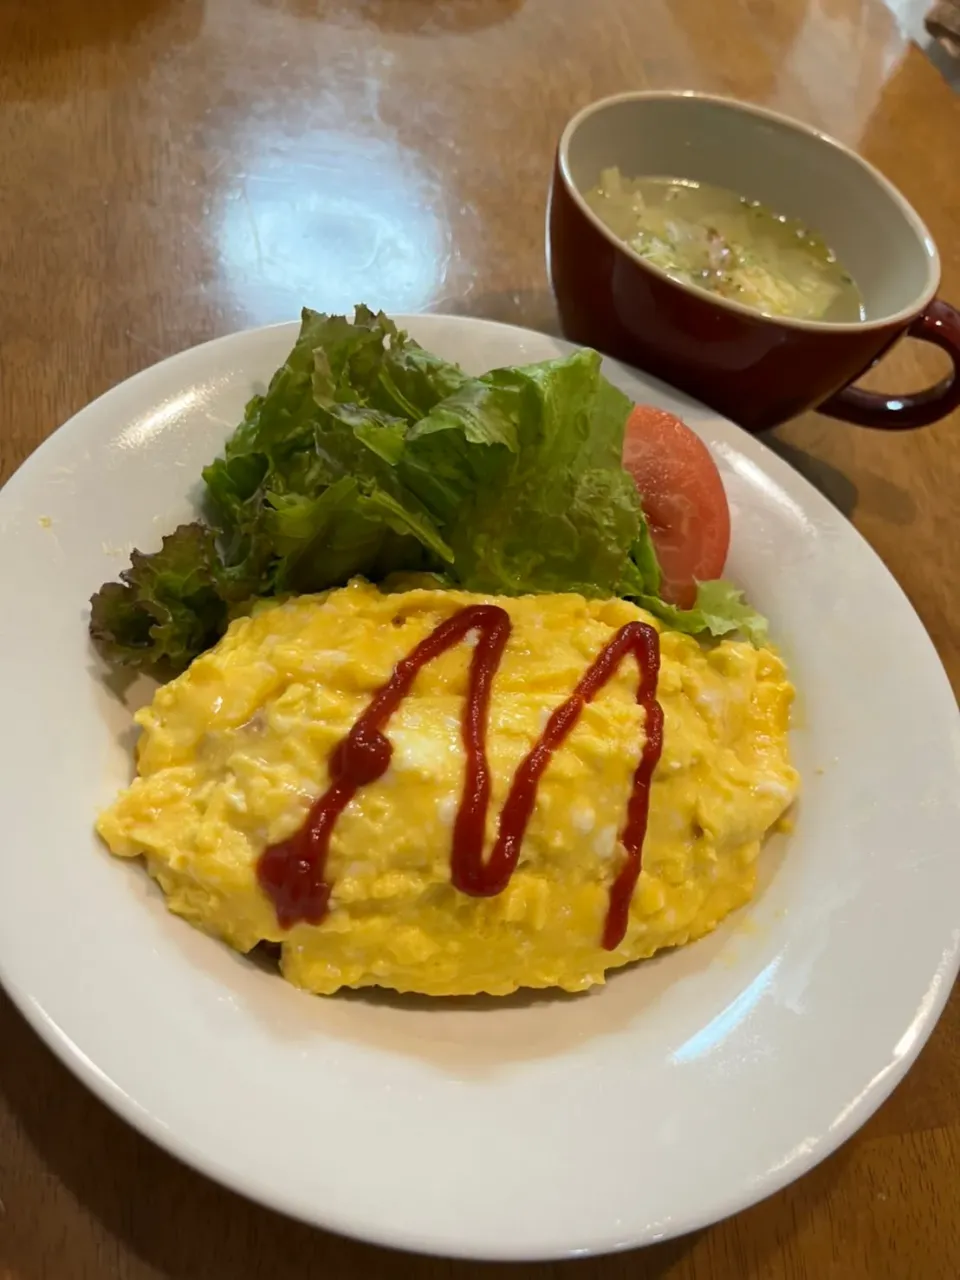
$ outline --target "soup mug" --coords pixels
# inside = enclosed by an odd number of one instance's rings
[[[960,313],[936,296],[941,274],[937,249],[918,214],[882,174],[846,147],[812,128],[756,106],[690,92],[636,92],[604,99],[581,110],[566,126],[559,142],[548,215],[548,263],[564,331],[569,338],[651,371],[752,431],[767,429],[810,408],[867,426],[900,429],[928,425],[960,406]],[[858,322],[831,323],[770,316],[697,287],[678,282],[638,255],[605,226],[584,200],[604,169],[616,166],[624,177],[661,176],[715,184],[798,220],[822,236],[860,288],[866,318]],[[850,386],[904,335],[934,343],[949,352],[954,370],[938,384],[918,393],[887,396]]]

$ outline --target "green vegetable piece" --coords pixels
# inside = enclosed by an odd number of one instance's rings
[[[113,662],[135,666],[162,666],[176,672],[186,666],[194,656],[216,642],[228,624],[231,599],[236,599],[237,590],[220,560],[212,531],[200,523],[182,525],[163,539],[161,550],[149,556],[134,550],[130,567],[121,574],[121,581],[104,585],[91,599],[90,633],[105,657]]]

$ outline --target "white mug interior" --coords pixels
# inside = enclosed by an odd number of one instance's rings
[[[624,177],[667,176],[715,184],[762,203],[776,213],[795,217],[821,235],[853,277],[862,294],[867,326],[906,321],[920,311],[935,294],[940,276],[938,253],[928,231],[908,202],[881,173],[843,145],[805,125],[752,105],[691,92],[624,94],[589,105],[569,122],[560,141],[560,167],[566,182],[588,217],[614,239],[582,198],[598,182],[602,169],[617,166]],[[776,319],[780,323],[829,328],[833,323]]]

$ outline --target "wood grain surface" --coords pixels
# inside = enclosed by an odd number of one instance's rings
[[[878,0],[294,0],[0,0],[0,471],[4,478],[61,422],[109,386],[165,356],[217,334],[295,315],[303,301],[331,310],[363,298],[389,310],[453,310],[554,330],[556,322],[544,270],[544,203],[553,144],[567,116],[592,98],[628,87],[691,86],[773,105],[838,134],[878,165],[914,203],[942,248],[945,296],[960,302],[960,103]],[[0,1276],[5,1280],[273,1280],[277,1277],[480,1280],[491,1268],[390,1253],[309,1230],[238,1199],[178,1165],[118,1121],[72,1080],[0,996]],[[906,1082],[853,1141],[800,1182],[738,1217],[684,1239],[618,1258],[494,1269],[508,1280],[666,1278],[673,1280],[935,1280],[960,1276],[960,1001],[955,997]],[[904,585],[960,688],[960,419],[913,435],[883,436],[811,415],[780,430],[769,442],[850,516]],[[894,391],[921,386],[943,370],[938,354],[904,343],[869,380]]]

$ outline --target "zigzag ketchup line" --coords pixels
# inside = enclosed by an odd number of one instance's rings
[[[258,860],[257,873],[261,888],[272,899],[280,926],[288,929],[300,921],[319,925],[328,911],[331,888],[323,876],[334,823],[360,789],[381,777],[389,767],[393,749],[383,731],[423,667],[475,631],[479,635],[471,660],[461,731],[466,761],[463,791],[453,831],[451,878],[456,889],[473,896],[491,896],[504,891],[517,864],[523,838],[535,805],[539,782],[552,756],[576,725],[584,706],[593,700],[631,653],[639,669],[637,701],[645,710],[645,743],[634,776],[626,822],[619,838],[626,857],[612,887],[601,945],[613,951],[625,936],[633,893],[640,872],[652,777],[662,751],[663,717],[656,695],[659,666],[659,640],[655,629],[639,621],[623,626],[590,665],[569,698],[552,713],[539,739],[519,765],[499,817],[497,838],[488,857],[484,858],[483,841],[491,788],[486,739],[491,689],[512,627],[508,613],[496,605],[477,605],[464,608],[441,624],[402,659],[330,758],[330,785],[313,805],[303,826],[288,840],[267,848]]]

